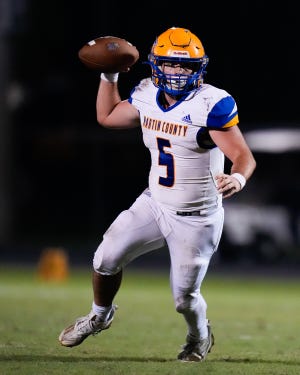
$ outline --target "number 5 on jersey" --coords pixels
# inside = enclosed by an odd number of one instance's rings
[[[159,152],[159,165],[166,166],[166,177],[159,177],[159,184],[168,187],[172,187],[174,184],[175,177],[174,164],[174,159],[172,154],[165,151],[165,148],[171,148],[171,145],[169,140],[161,138],[157,138],[157,144]]]

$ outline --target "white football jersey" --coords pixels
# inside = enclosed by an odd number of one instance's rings
[[[221,205],[221,195],[218,194],[214,177],[224,170],[224,153],[214,144],[209,136],[208,129],[220,129],[236,125],[238,121],[237,107],[233,98],[225,91],[208,84],[204,84],[198,89],[166,110],[159,100],[161,91],[153,85],[150,77],[142,80],[130,95],[129,102],[139,110],[144,143],[151,153],[151,167],[149,175],[149,187],[152,197],[160,204],[173,210],[188,211],[200,210],[216,205]]]

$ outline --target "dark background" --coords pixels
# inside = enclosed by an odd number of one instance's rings
[[[98,74],[85,68],[77,57],[78,51],[87,41],[103,35],[113,35],[127,39],[140,50],[140,59],[129,73],[120,75],[120,91],[123,98],[127,97],[132,87],[142,78],[149,75],[149,67],[143,64],[157,35],[172,26],[187,27],[200,38],[210,59],[206,81],[228,91],[236,100],[239,108],[240,126],[243,132],[255,129],[299,128],[299,37],[298,14],[295,3],[288,1],[276,5],[270,1],[234,1],[194,2],[177,4],[170,2],[132,4],[124,2],[79,1],[75,2],[52,0],[0,0],[0,95],[1,146],[0,163],[1,172],[0,197],[1,208],[0,225],[0,247],[3,260],[28,261],[37,256],[45,246],[61,246],[67,249],[72,261],[88,263],[106,228],[120,211],[128,207],[147,184],[149,156],[142,143],[139,130],[122,131],[116,132],[103,129],[96,122],[95,103],[99,80]],[[234,201],[254,201],[297,207],[293,225],[297,227],[299,208],[298,200],[287,203],[276,189],[278,182],[284,180],[284,197],[296,197],[299,186],[299,152],[289,152],[284,155],[272,155],[256,154],[258,168],[247,188]],[[240,260],[233,245],[227,242],[224,235],[223,254],[230,254],[227,259]],[[289,246],[299,250],[297,233]],[[261,178],[267,178],[262,195]]]

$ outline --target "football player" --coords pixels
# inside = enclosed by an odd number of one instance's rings
[[[96,103],[98,121],[104,128],[117,129],[141,127],[144,143],[151,153],[151,165],[149,173],[149,184],[128,210],[122,211],[104,234],[103,239],[94,253],[93,264],[93,289],[94,297],[90,313],[77,319],[73,324],[62,331],[58,339],[63,346],[71,347],[81,344],[86,338],[110,327],[116,310],[114,299],[120,287],[124,267],[137,257],[164,246],[168,248],[170,256],[170,283],[176,311],[183,315],[187,326],[186,341],[177,357],[181,361],[203,361],[214,345],[214,336],[206,313],[207,305],[201,291],[201,285],[205,276],[212,256],[217,251],[223,228],[224,215],[222,200],[242,190],[256,168],[256,162],[238,126],[239,121],[236,102],[228,92],[204,82],[205,70],[208,63],[208,58],[198,37],[186,28],[172,27],[158,36],[147,59],[151,69],[151,77],[143,79],[134,89],[128,99],[122,101],[118,89],[118,74],[102,73]],[[225,156],[231,162],[230,173],[224,173]]]

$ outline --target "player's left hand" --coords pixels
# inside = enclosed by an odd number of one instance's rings
[[[239,181],[234,177],[230,175],[223,173],[219,174],[215,177],[217,184],[218,192],[222,194],[223,194],[223,198],[227,198],[240,191],[241,189],[241,185]]]

